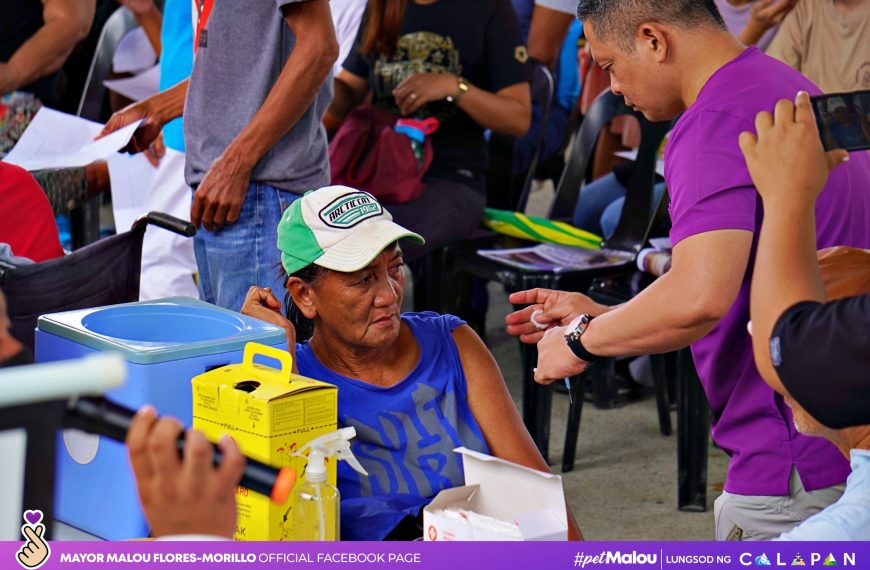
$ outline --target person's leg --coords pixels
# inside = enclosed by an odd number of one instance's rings
[[[299,195],[264,184],[252,183],[249,187],[238,221],[215,232],[200,230],[195,238],[194,248],[199,270],[202,299],[237,312],[241,307],[247,290],[253,285],[271,287],[280,298],[283,279],[278,276],[280,254],[277,245],[277,227],[282,213]]]
[[[609,239],[617,227],[625,201],[624,196],[615,200],[608,205],[601,214],[600,223],[602,233],[601,234],[605,239]],[[651,206],[651,216],[654,216],[658,205],[666,188],[665,182],[660,182],[655,184],[653,194],[653,198]]]
[[[198,279],[197,284],[200,300],[216,305],[216,297],[214,288],[212,284],[211,272],[208,260],[207,248],[204,235],[205,231],[200,228],[197,232],[193,239],[195,259],[197,263],[197,273]]]
[[[545,161],[561,148],[567,129],[571,112],[555,102],[551,107],[550,112],[543,136],[541,154],[538,162]],[[516,140],[512,165],[514,173],[524,172],[528,169],[538,141],[541,126],[542,112],[540,105],[534,104],[532,114],[532,120],[529,129],[524,136]]]
[[[624,197],[615,200],[605,207],[600,217],[601,236],[606,240],[610,239],[614,232],[621,216],[625,201]]]
[[[184,296],[199,297],[194,277],[197,268],[193,247],[193,240],[158,227],[149,226],[145,234],[143,242],[140,285],[140,301],[180,295]],[[189,188],[184,179],[184,169],[185,157],[183,153],[167,148],[155,174],[153,182],[146,199],[146,211],[164,212],[184,220],[190,220]]]
[[[529,166],[533,155],[540,131],[542,115],[542,107],[538,104],[533,102],[532,109],[531,120],[529,128],[525,135],[515,140],[514,144],[512,166],[514,174],[521,172],[525,172]]]
[[[390,212],[397,223],[423,236],[426,241],[424,245],[406,243],[402,245],[406,261],[411,261],[447,244],[468,237],[479,227],[485,204],[485,198],[483,194],[471,187],[454,181],[437,178],[430,178],[425,181],[425,189],[420,198],[403,204],[386,205],[386,209]]]
[[[790,496],[746,496],[725,492],[714,502],[714,517],[717,540],[742,540],[751,541],[770,540],[790,530],[808,518],[816,514],[840,498],[845,488],[843,484],[808,492],[804,489],[797,472],[793,470],[790,480]]]
[[[605,209],[615,200],[624,197],[626,189],[612,173],[592,182],[581,189],[573,217],[573,226],[601,235],[602,231],[600,220]]]
[[[271,186],[263,185],[266,198],[261,204],[261,208],[258,216],[257,237],[257,272],[255,276],[255,282],[272,289],[278,299],[283,301],[283,290],[286,274],[281,265],[281,253],[277,245],[277,228],[283,213],[290,204],[299,198],[303,192],[297,193],[280,190]],[[245,285],[242,294],[242,301],[247,291],[250,285]]]
[[[608,175],[612,172],[615,162],[619,159],[615,159],[615,153],[619,151],[628,150],[623,144],[621,132],[613,132],[613,123],[609,123],[600,131],[592,159],[592,180],[597,180]]]

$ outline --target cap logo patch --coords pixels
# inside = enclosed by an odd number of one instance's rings
[[[334,200],[320,211],[318,215],[326,225],[340,229],[349,229],[367,219],[381,215],[383,211],[382,207],[371,195],[361,192],[346,194]]]

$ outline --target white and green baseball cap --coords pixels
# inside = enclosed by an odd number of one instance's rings
[[[281,259],[284,268],[289,275],[313,263],[325,268],[343,272],[353,272],[365,267],[390,244],[401,238],[411,238],[421,244],[425,242],[421,236],[394,223],[390,214],[371,194],[345,186],[329,186],[306,193],[286,209],[278,226],[278,248],[282,252]]]

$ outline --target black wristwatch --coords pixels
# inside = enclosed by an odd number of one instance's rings
[[[588,314],[584,314],[575,318],[566,328],[565,339],[568,346],[577,357],[586,362],[592,362],[601,358],[601,357],[593,354],[584,348],[581,342],[581,338],[589,323],[594,317]]]

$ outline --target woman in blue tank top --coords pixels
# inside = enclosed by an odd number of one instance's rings
[[[339,425],[357,428],[352,450],[370,475],[363,478],[340,462],[337,481],[341,494],[341,537],[345,540],[378,540],[422,535],[409,521],[417,520],[424,506],[441,490],[464,484],[461,461],[453,448],[463,446],[544,471],[550,470],[527,433],[495,361],[481,340],[460,318],[432,313],[400,313],[405,277],[399,238],[409,238],[422,242],[422,238],[394,223],[390,214],[370,195],[347,187],[333,186],[308,193],[286,209],[278,228],[278,244],[287,276],[286,301],[290,320],[279,314],[281,303],[270,290],[252,286],[241,312],[284,326],[299,374],[338,385]],[[579,530],[569,514],[570,537],[579,537]]]

